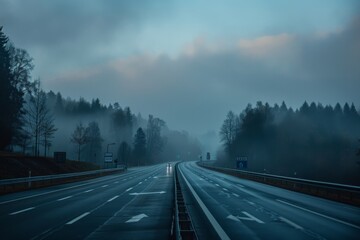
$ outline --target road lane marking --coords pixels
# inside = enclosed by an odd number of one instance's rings
[[[62,197],[64,198],[57,199],[57,201],[62,201],[70,198],[74,196],[68,196],[66,197]]]
[[[107,201],[108,202],[110,202],[114,200],[120,196],[118,195],[116,196],[115,196]]]
[[[36,207],[32,207],[28,208],[14,212],[13,212],[8,215],[14,215],[28,211],[29,211],[35,208]]]
[[[303,227],[302,227],[295,223],[283,217],[279,217],[280,220],[295,228],[296,229],[303,230]]]
[[[84,193],[88,193],[93,191],[95,189],[91,189],[84,191]]]
[[[129,193],[129,195],[143,195],[158,194],[163,194],[167,192],[164,191],[161,191],[157,192],[147,192],[133,193]]]
[[[227,191],[229,190],[225,188],[221,188],[225,191]]]
[[[233,196],[238,197],[239,197],[239,195],[235,193],[232,193]]]
[[[194,197],[198,203],[205,215],[208,219],[211,224],[218,235],[222,240],[230,240],[230,238],[222,228],[218,222],[216,220],[209,210],[197,194],[182,172],[183,171],[179,168],[181,174],[185,182],[192,193]]]
[[[236,185],[242,188],[244,188],[244,186],[240,184],[238,184]]]
[[[114,183],[116,184],[120,182],[116,181]]]
[[[347,225],[357,229],[360,229],[360,227],[356,225],[340,220],[323,214],[307,209],[290,203],[283,201],[279,199],[275,200],[277,201],[287,205],[300,209],[307,212],[312,213],[314,214],[328,219],[331,220]]]
[[[91,213],[89,212],[85,212],[85,213],[81,215],[66,223],[66,225],[70,225],[76,222],[82,218],[88,215],[89,214]]]
[[[146,217],[149,217],[145,214],[140,214],[135,216],[134,216],[130,219],[125,222],[128,223],[138,222],[142,219]]]
[[[257,222],[261,224],[264,224],[264,222],[252,215],[244,211],[241,212],[249,218],[244,218],[238,217],[241,219],[248,220],[252,220]]]
[[[125,192],[127,192],[133,189],[131,186],[130,188],[126,189]]]
[[[215,184],[215,186],[220,187],[220,185],[219,184]]]
[[[139,186],[140,185],[144,182],[139,182]]]
[[[100,187],[106,188],[104,187],[108,187],[108,185],[104,185]]]

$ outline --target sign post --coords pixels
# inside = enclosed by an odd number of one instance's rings
[[[245,156],[239,156],[241,157],[237,157],[236,160],[236,168],[239,169],[247,169],[248,163],[248,158]]]

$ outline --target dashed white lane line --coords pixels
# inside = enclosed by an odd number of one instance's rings
[[[178,169],[181,171],[179,171],[183,178],[186,184],[190,190],[192,194],[207,218],[218,235],[222,240],[230,240],[230,238],[226,233],[221,227],[214,217],[210,212],[203,202],[192,187],[191,185],[185,177],[180,168]]]
[[[104,187],[108,187],[108,185],[104,185],[100,187],[106,188]]]
[[[139,182],[139,186],[140,185],[144,182]]]
[[[287,205],[300,209],[307,212],[312,213],[319,216],[326,218],[333,221],[338,222],[351,227],[358,229],[360,229],[360,226],[355,225],[338,219],[322,214],[305,208],[289,203],[278,199],[276,201],[280,202]]]
[[[114,183],[116,184],[120,182],[116,181]]]
[[[303,230],[303,227],[302,227],[295,223],[283,217],[279,217],[280,220],[295,228],[296,229]]]
[[[64,198],[57,199],[57,201],[62,201],[70,198],[74,196],[68,196],[66,197],[62,197]]]
[[[220,185],[219,184],[215,184],[215,186],[220,187]]]
[[[13,212],[8,215],[14,215],[19,214],[24,212],[29,211],[35,208],[36,207],[31,207],[29,208],[28,208],[14,212]]]
[[[229,190],[225,188],[221,188],[225,191],[227,191]]]
[[[107,201],[108,202],[110,202],[114,200],[120,196],[118,195],[115,196]]]
[[[126,189],[125,192],[127,192],[133,189],[131,186],[130,188]]]
[[[255,203],[247,200],[246,200],[245,201],[251,205],[253,205],[254,207]]]
[[[242,188],[244,188],[244,186],[240,184],[238,184],[236,185]]]
[[[95,189],[91,189],[84,191],[84,193],[88,193],[93,191]]]
[[[70,225],[76,222],[82,218],[88,215],[89,214],[91,213],[89,212],[85,212],[85,213],[81,215],[66,223],[66,225]]]
[[[233,196],[238,197],[239,197],[239,195],[235,193],[232,193]]]

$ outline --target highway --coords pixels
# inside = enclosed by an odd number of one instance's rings
[[[84,181],[0,196],[0,219],[1,239],[170,239],[173,222],[174,194],[174,167],[169,168],[166,163],[147,167],[132,168],[125,172]],[[234,177],[199,167],[193,162],[183,162],[178,165],[178,177],[181,185],[187,208],[191,217],[198,239],[343,239],[357,239],[360,235],[360,208],[278,188]]]
[[[189,188],[187,200],[194,206],[188,207],[193,220],[193,224],[200,238],[206,238],[237,239],[341,239],[359,239],[360,233],[360,208],[290,191],[234,177],[199,167],[193,162],[179,164],[180,174],[183,178],[183,184]],[[213,234],[209,236],[209,226],[202,220],[206,218],[214,230]],[[198,207],[204,212],[204,217],[200,217]]]
[[[1,239],[137,239],[169,239],[172,221],[172,214],[174,198],[173,187],[173,175],[172,168],[168,168],[165,164],[143,167],[130,169],[126,172],[85,181],[0,196],[0,207]]]

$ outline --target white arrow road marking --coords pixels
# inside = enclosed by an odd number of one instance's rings
[[[244,211],[242,211],[243,214],[247,216],[248,217],[243,217],[230,215],[226,218],[236,221],[245,220],[251,221],[255,221],[261,224],[264,224],[264,222],[250,214]]]
[[[85,212],[85,213],[81,215],[66,223],[68,225],[70,225],[76,222],[82,218],[88,215],[89,214],[91,213],[89,212]]]
[[[29,208],[28,208],[18,211],[8,214],[10,215],[14,215],[28,211],[33,209],[36,207],[31,207]]]
[[[141,214],[134,216],[130,219],[125,222],[127,223],[138,222],[142,219],[146,217],[149,217],[145,214]]]
[[[238,217],[232,215],[228,215],[230,216],[227,216],[227,218],[238,222],[240,221],[238,218]]]
[[[142,195],[157,194],[162,194],[167,193],[165,191],[162,191],[158,192],[147,192],[133,193],[128,194],[130,195]]]

